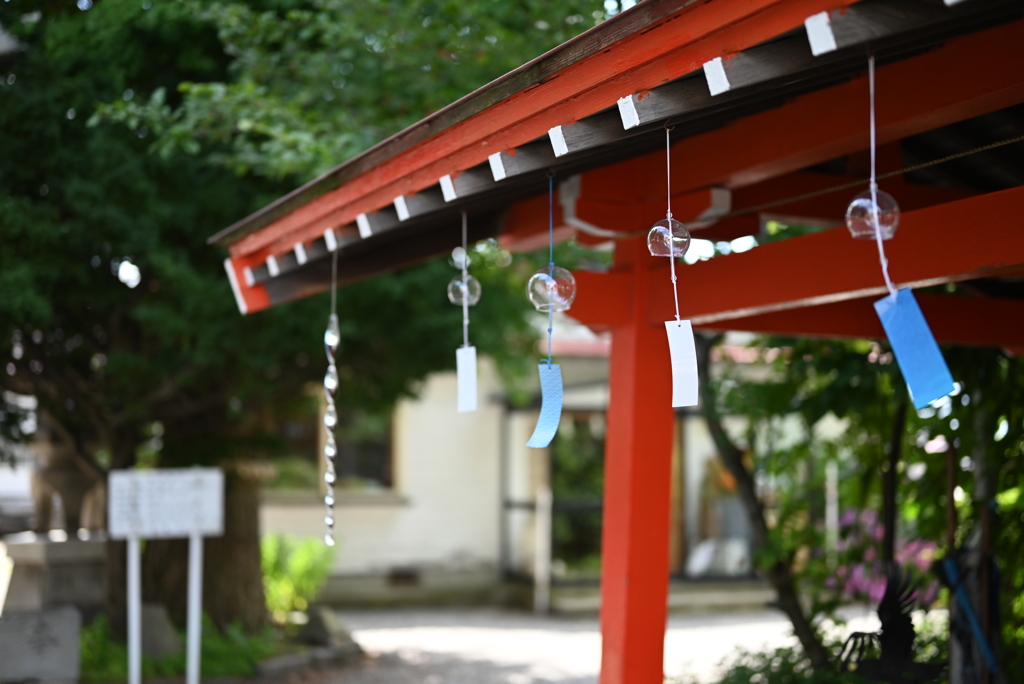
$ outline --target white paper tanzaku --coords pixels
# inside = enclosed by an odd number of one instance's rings
[[[477,410],[477,364],[475,347],[471,346],[457,348],[457,383],[458,389],[457,412],[471,412]]]
[[[697,406],[698,402],[698,376],[695,345],[691,323],[687,320],[672,320],[665,323],[670,350],[673,386],[672,407],[679,407]]]

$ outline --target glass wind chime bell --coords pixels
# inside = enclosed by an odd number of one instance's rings
[[[896,287],[889,274],[889,262],[885,252],[884,241],[893,238],[900,219],[899,207],[891,195],[878,189],[876,171],[875,68],[874,56],[870,56],[868,62],[869,104],[870,168],[869,189],[857,196],[849,206],[846,217],[847,225],[854,238],[872,239],[876,242],[882,274],[888,295],[874,302],[874,307],[894,353],[915,408],[920,409],[954,391],[955,384],[947,364],[911,289]]]
[[[647,234],[647,245],[651,256],[668,258],[675,306],[675,320],[665,322],[671,359],[673,384],[672,407],[696,406],[698,402],[698,380],[696,362],[696,349],[690,320],[682,320],[680,313],[676,269],[676,260],[684,256],[690,246],[691,238],[685,225],[673,217],[671,206],[671,177],[670,128],[666,126],[666,164],[667,204],[666,217],[653,225]]]
[[[469,342],[469,307],[476,305],[480,300],[482,289],[479,281],[467,272],[471,260],[467,248],[467,212],[462,212],[462,245],[453,250],[451,264],[461,270],[461,274],[451,280],[447,289],[448,298],[451,303],[462,308],[463,320],[463,345],[456,350],[457,373],[457,411],[461,413],[475,411],[477,407],[477,373],[476,350]]]
[[[542,405],[535,430],[527,443],[527,447],[544,448],[548,446],[556,433],[561,419],[563,396],[563,386],[560,366],[552,363],[553,317],[555,312],[563,312],[569,310],[576,296],[576,281],[571,272],[555,265],[553,253],[553,175],[549,175],[549,264],[534,273],[527,284],[527,294],[530,301],[539,312],[548,313],[547,342],[549,347],[546,362],[538,366],[540,378]]]
[[[869,81],[870,115],[869,124],[870,146],[870,171],[869,188],[856,196],[849,205],[846,214],[846,224],[852,236],[857,239],[877,240],[887,281],[889,280],[881,242],[893,238],[900,220],[900,209],[898,203],[890,194],[879,189],[876,174],[875,82],[874,56],[869,57]],[[890,284],[890,291],[894,291]]]

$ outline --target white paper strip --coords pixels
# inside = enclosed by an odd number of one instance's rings
[[[269,275],[272,277],[278,276],[280,272],[279,265],[274,255],[269,255],[266,260],[266,263]]]
[[[365,239],[372,235],[372,231],[368,217],[364,212],[356,216],[356,221],[359,232],[361,238]]]
[[[224,264],[235,299],[240,313],[244,315],[247,313],[247,306],[243,297],[231,259],[228,258],[224,260]]]
[[[243,268],[243,276],[245,283],[247,287],[252,287],[255,283],[255,278],[251,268],[247,266]]]
[[[718,57],[713,60],[704,63],[703,67],[710,93],[713,96],[726,92],[731,88],[728,78],[724,69],[724,64],[721,57]]]
[[[808,17],[804,22],[812,54],[817,56],[837,50],[837,44],[831,26],[829,12],[825,11]]]
[[[458,198],[454,185],[453,180],[450,175],[440,177],[439,182],[445,202],[451,202]]]
[[[557,126],[550,129],[548,133],[555,156],[558,157],[568,154],[568,149],[564,137],[561,126]]]
[[[639,117],[632,95],[618,99],[617,103],[623,127],[623,129],[629,129],[639,125]]]
[[[296,243],[294,247],[294,251],[298,265],[302,265],[307,263],[308,259],[306,251],[303,243]]]
[[[489,155],[488,159],[493,178],[495,182],[500,181],[506,178],[506,172],[501,157],[501,152]]]
[[[394,199],[393,203],[395,207],[397,215],[400,221],[405,221],[410,218],[410,214],[405,197],[400,195]]]
[[[457,412],[471,412],[477,410],[477,367],[475,346],[457,348],[457,383],[458,391]]]
[[[672,320],[665,323],[668,339],[671,358],[673,389],[672,407],[679,407],[697,406],[698,402],[698,379],[696,353],[693,333],[690,321],[686,320],[680,321]]]
[[[338,248],[338,244],[336,236],[333,229],[330,228],[325,231],[323,235],[326,247],[329,252],[334,252]]]

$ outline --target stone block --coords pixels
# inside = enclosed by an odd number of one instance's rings
[[[72,538],[65,541],[56,541],[45,535],[25,533],[4,537],[8,556],[14,564],[4,606],[5,610],[26,611],[38,611],[52,606],[74,605],[87,614],[93,614],[104,605],[106,594],[106,541],[101,538],[82,540]]]
[[[7,610],[0,617],[0,680],[6,684],[31,681],[48,682],[77,682],[80,670],[80,642],[81,614],[76,608],[68,606],[36,612],[14,612]]]
[[[153,658],[159,658],[169,654],[183,653],[184,647],[181,637],[174,626],[164,605],[160,604],[142,604],[142,633],[141,638],[143,654]]]
[[[314,605],[307,611],[308,621],[302,628],[296,638],[298,642],[314,646],[340,646],[352,643],[352,638],[342,624],[333,610],[325,606]]]

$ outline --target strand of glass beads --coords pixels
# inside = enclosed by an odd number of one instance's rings
[[[325,523],[327,528],[324,539],[326,546],[335,545],[334,534],[334,506],[335,500],[334,485],[336,481],[336,474],[334,460],[337,454],[337,447],[334,435],[334,430],[338,422],[338,417],[335,405],[335,396],[340,383],[335,361],[335,357],[340,338],[340,334],[337,315],[332,312],[324,336],[325,350],[328,362],[328,366],[324,379],[326,406],[323,420],[326,433],[324,452],[326,465],[324,479],[326,485],[325,504],[326,508]]]

